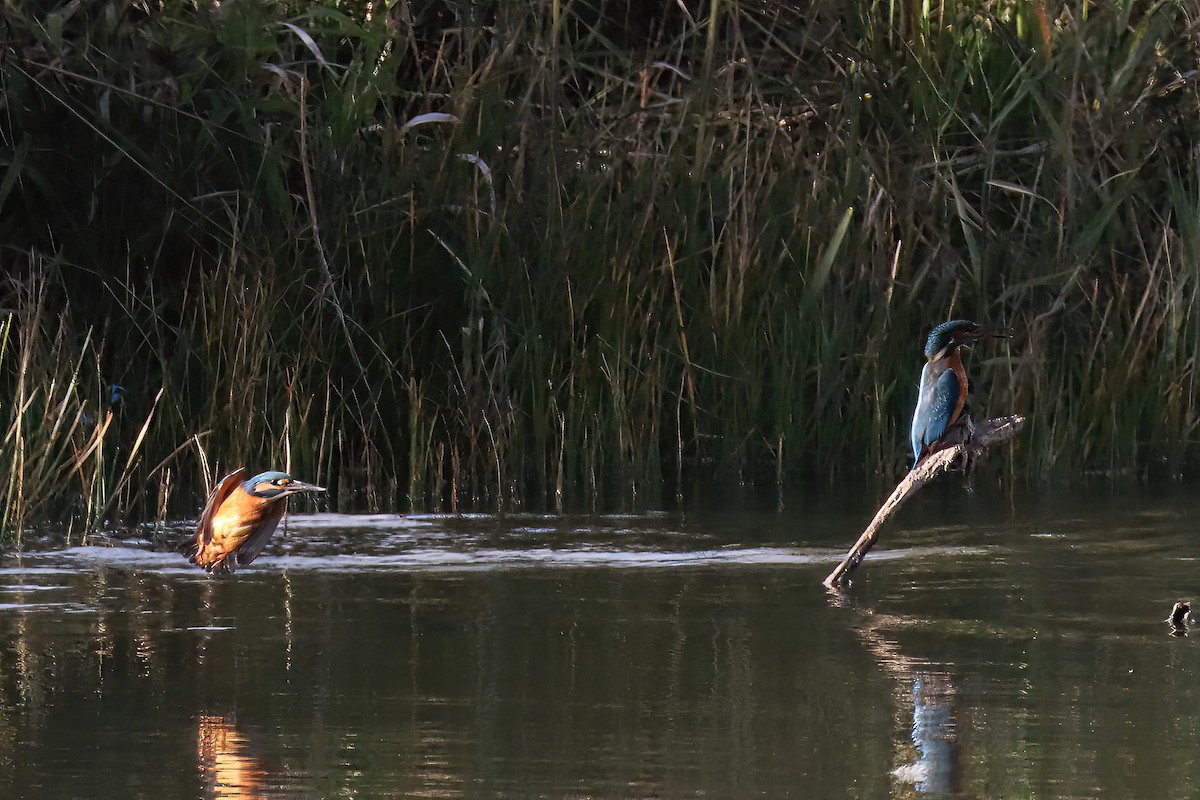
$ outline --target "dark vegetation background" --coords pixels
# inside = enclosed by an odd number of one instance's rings
[[[335,488],[342,507],[420,509],[600,507],[669,502],[699,478],[769,486],[903,470],[922,339],[932,323],[958,315],[1015,326],[1017,339],[969,354],[980,412],[1029,414],[1029,423],[1006,464],[1036,479],[1087,474],[1183,475],[1195,463],[1200,189],[1197,167],[1200,13],[1191,2],[968,2],[919,3],[542,0],[461,2],[4,0],[0,42],[0,491],[4,530],[47,515],[82,524],[194,512],[206,472],[278,466]]]

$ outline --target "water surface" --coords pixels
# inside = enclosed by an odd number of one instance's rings
[[[1194,520],[1200,506],[1190,493],[965,493],[951,482],[927,490],[903,510],[848,592],[828,593],[820,582],[875,509],[872,493],[791,504],[784,513],[715,502],[703,511],[616,516],[293,516],[262,558],[232,578],[212,580],[165,546],[183,532],[119,532],[85,547],[37,546],[0,560],[0,798],[329,797],[1046,797],[1200,797],[1197,748],[1199,636],[1173,637],[1162,620],[1178,597],[1200,595]]]

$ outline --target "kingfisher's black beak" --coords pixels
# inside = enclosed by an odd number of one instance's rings
[[[297,480],[293,480],[285,486],[279,496],[287,496],[292,494],[308,492],[323,492],[327,490],[323,487]]]
[[[1014,337],[1014,331],[1012,328],[1000,326],[982,326],[981,331],[980,338],[1006,338],[1010,339]]]
[[[1002,326],[978,325],[973,329],[968,331],[964,331],[961,337],[961,344],[968,344],[985,339],[996,338],[1013,338],[1015,331],[1011,328]]]

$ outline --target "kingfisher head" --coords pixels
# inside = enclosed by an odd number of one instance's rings
[[[951,320],[935,326],[929,335],[923,352],[928,361],[935,361],[945,357],[961,346],[967,345],[985,338],[1012,338],[1014,332],[1010,328],[995,326],[981,325],[969,320]]]
[[[322,487],[296,480],[286,473],[277,471],[268,471],[258,474],[245,482],[240,486],[246,493],[259,498],[273,500],[304,492],[321,492],[326,490]]]

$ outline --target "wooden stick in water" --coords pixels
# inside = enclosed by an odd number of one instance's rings
[[[1013,438],[1023,428],[1025,417],[1015,415],[988,420],[975,426],[973,434],[964,441],[932,454],[910,471],[878,510],[875,516],[842,561],[823,581],[826,586],[832,588],[845,585],[849,580],[850,573],[857,568],[879,537],[880,529],[912,494],[946,470],[964,454],[970,459],[978,457],[991,445]]]

